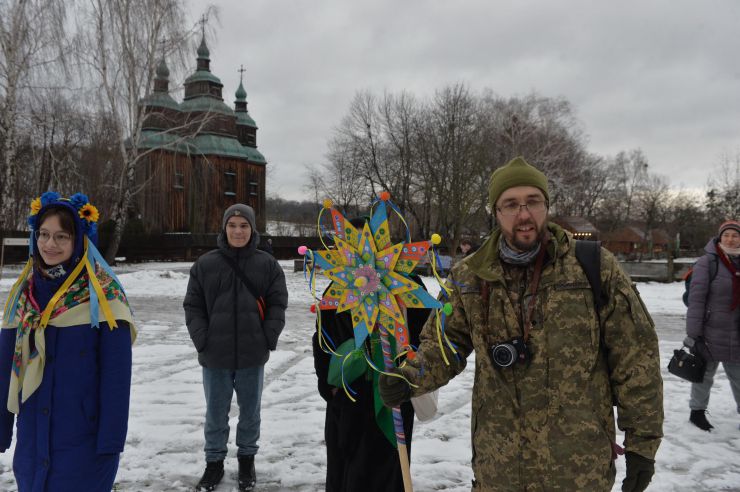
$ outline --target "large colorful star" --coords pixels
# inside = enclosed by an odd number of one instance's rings
[[[431,241],[391,243],[386,201],[379,201],[370,221],[359,231],[336,209],[330,208],[334,233],[334,249],[318,250],[312,255],[316,266],[331,282],[319,304],[321,310],[350,311],[354,330],[355,346],[360,347],[368,336],[375,330],[376,325],[382,325],[395,336],[398,346],[408,348],[409,344],[404,308],[441,308],[441,303],[409,277],[418,263],[424,258],[431,246]]]

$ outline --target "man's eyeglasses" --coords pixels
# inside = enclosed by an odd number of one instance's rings
[[[37,230],[34,234],[36,239],[40,243],[46,243],[53,238],[54,242],[59,246],[65,246],[71,241],[72,237],[69,233],[63,232],[59,232],[52,234],[47,231],[43,230],[39,231]]]
[[[532,214],[537,214],[545,211],[547,207],[547,204],[545,200],[532,199],[527,201],[523,205],[516,202],[508,202],[496,209],[503,215],[508,216],[515,216],[519,214],[523,206]]]

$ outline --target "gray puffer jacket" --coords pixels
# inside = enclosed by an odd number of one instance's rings
[[[236,370],[265,364],[269,357],[269,351],[275,350],[279,336],[284,326],[288,297],[284,274],[278,262],[270,255],[255,248],[259,242],[259,234],[254,229],[250,241],[244,248],[230,248],[223,230],[218,237],[218,248],[203,255],[192,266],[184,303],[188,331],[198,354],[199,363],[204,367]],[[265,319],[261,322],[256,301],[225,258],[224,253],[235,260],[258,293],[263,296],[266,304]]]
[[[732,274],[725,265],[718,257],[716,246],[717,238],[713,238],[705,247],[705,253],[695,264],[689,291],[689,305],[686,318],[687,334],[694,338],[703,336],[714,361],[740,363],[740,308],[731,311],[732,295]],[[710,281],[710,270],[716,268],[711,264],[716,264],[717,275]]]

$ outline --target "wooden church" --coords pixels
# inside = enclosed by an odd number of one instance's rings
[[[220,232],[223,211],[232,204],[243,203],[250,205],[256,212],[258,231],[265,231],[265,193],[266,159],[257,149],[257,126],[247,110],[247,96],[242,80],[235,94],[234,109],[224,103],[222,94],[223,84],[210,70],[210,54],[204,36],[197,51],[197,70],[184,81],[184,100],[180,104],[169,95],[169,70],[163,58],[158,65],[152,93],[141,100],[140,109],[146,113],[138,147],[143,156],[136,178],[141,190],[136,196],[134,215],[141,220],[145,233],[187,233],[198,234]]]

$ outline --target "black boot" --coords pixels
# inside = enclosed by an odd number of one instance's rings
[[[224,463],[222,459],[221,461],[209,462],[206,463],[206,468],[202,477],[196,487],[196,491],[204,491],[208,492],[213,491],[222,479],[224,475]]]
[[[256,482],[256,475],[254,463],[254,456],[239,456],[238,459],[239,469],[238,474],[239,492],[252,491]]]
[[[706,410],[692,410],[690,416],[690,422],[697,426],[699,428],[705,431],[711,431],[714,427],[710,424],[706,418],[705,414]]]

